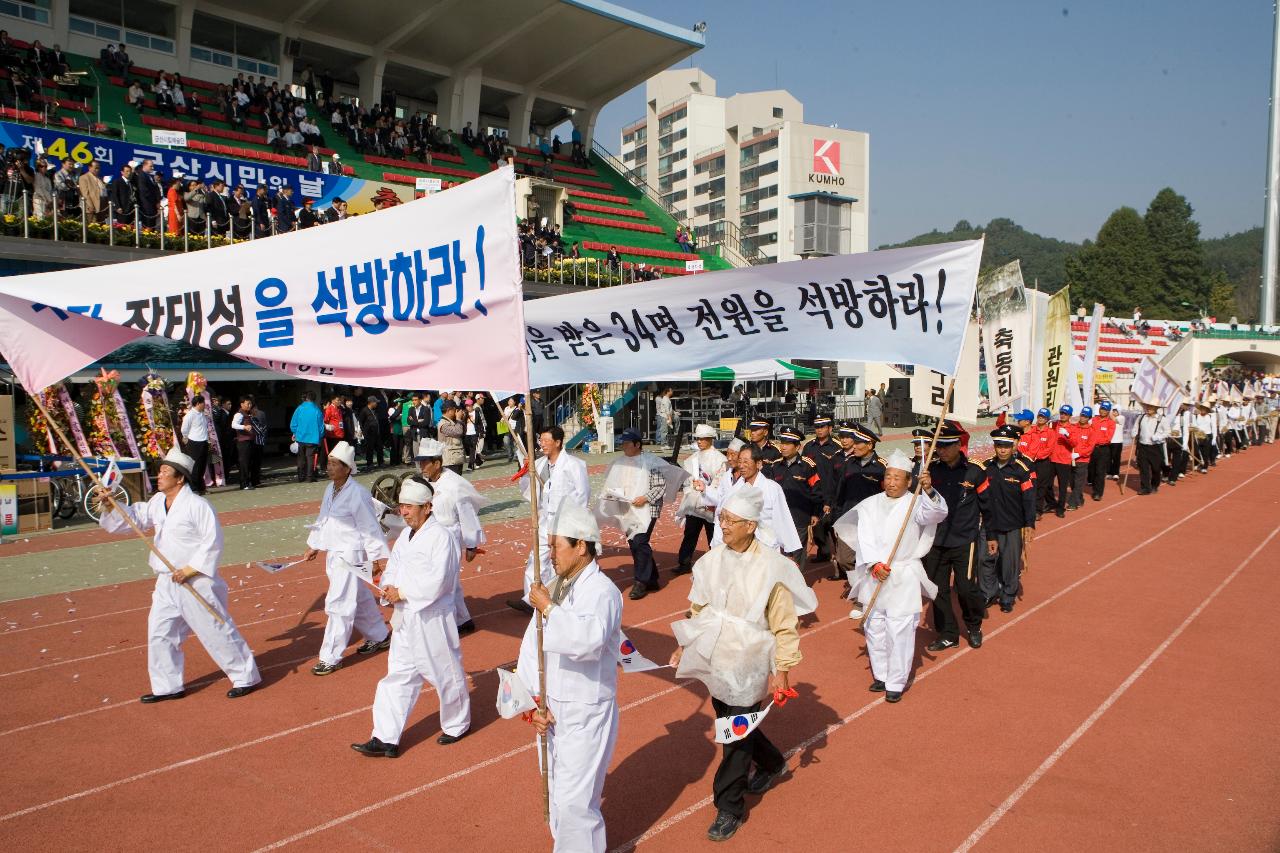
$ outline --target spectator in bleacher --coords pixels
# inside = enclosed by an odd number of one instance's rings
[[[573,241],[568,256],[575,260],[582,258],[579,241]]]
[[[321,223],[323,221],[321,217],[314,209],[314,199],[306,197],[303,201],[302,207],[298,212],[297,221],[299,230],[309,228]]]
[[[87,221],[93,223],[101,223],[105,218],[105,212],[103,203],[106,192],[106,186],[101,177],[101,165],[95,160],[90,162],[89,166],[85,173],[80,176],[78,182],[78,190],[84,209]]]
[[[16,47],[13,43],[8,34],[7,30],[0,30],[0,65],[8,66],[16,63],[18,56]]]
[[[278,154],[284,153],[286,146],[283,134],[278,124],[273,124],[267,129],[266,138],[266,144],[272,147],[273,151]]]
[[[314,102],[318,93],[317,81],[312,65],[308,64],[305,69],[301,78],[301,84],[306,91],[307,100]]]
[[[133,173],[133,180],[138,214],[143,228],[156,229],[160,227],[159,216],[160,204],[163,192],[154,172],[154,161],[145,158]]]
[[[334,81],[328,69],[322,70],[319,80],[321,92],[325,95],[326,99],[332,100],[333,96],[333,91]]]
[[[285,184],[278,192],[275,199],[277,233],[286,233],[296,230],[297,218],[292,197],[293,189],[291,185]]]
[[[151,88],[155,98],[157,112],[162,113],[166,112],[172,117],[176,118],[176,109],[175,100],[171,88],[163,70],[156,79]]]
[[[49,57],[49,50],[43,46],[39,39],[33,41],[31,45],[28,49],[27,61],[27,65],[32,74],[36,76],[40,76],[44,75],[44,69],[48,63]]]
[[[9,82],[14,106],[18,109],[26,109],[32,106],[34,90],[30,84],[26,74],[19,68],[15,66],[10,68]]]
[[[136,205],[134,184],[132,174],[134,169],[129,163],[122,167],[116,180],[109,184],[107,193],[109,206],[109,215],[113,221],[132,225],[134,221]]]
[[[120,76],[127,74],[133,63],[127,53],[125,43],[109,44],[101,56],[102,60],[108,71]]]
[[[364,154],[367,148],[367,140],[364,129],[357,123],[352,123],[349,128],[348,137],[349,144],[359,153]]]
[[[80,200],[79,202],[78,176],[73,161],[69,157],[63,159],[60,168],[53,176],[54,189],[60,215],[71,216],[79,213]]]
[[[309,117],[304,117],[302,121],[298,124],[298,129],[302,133],[308,144],[315,146],[324,145],[324,138],[315,122]]]
[[[202,116],[203,110],[200,101],[199,95],[193,92],[189,97],[186,107],[186,115],[197,124],[202,124]]]
[[[130,85],[126,95],[126,99],[129,105],[141,112],[145,96],[144,92],[138,80],[133,80]]]
[[[256,189],[252,205],[254,236],[258,238],[268,237],[273,233],[269,198],[266,185],[260,184]]]
[[[622,262],[618,250],[616,246],[611,246],[608,251],[606,259],[606,267],[612,272],[617,273],[621,271]]]
[[[306,167],[308,171],[318,172],[322,171],[321,164],[321,159],[318,147],[312,144],[306,159]]]
[[[340,105],[335,105],[330,116],[330,123],[333,128],[341,132],[346,124],[344,115]]]
[[[472,128],[472,123],[467,121],[461,135],[463,142],[468,148],[475,148],[476,136]]]
[[[50,169],[45,156],[41,155],[36,158],[32,188],[32,215],[38,218],[44,218],[50,216],[54,208],[53,186],[49,173]]]
[[[291,125],[284,136],[284,142],[288,149],[296,153],[304,150],[306,142],[305,138],[296,126]]]
[[[166,233],[173,234],[181,233],[184,219],[183,214],[185,207],[184,193],[185,189],[185,183],[181,175],[175,175],[167,182],[164,205],[166,213]]]
[[[206,200],[206,208],[210,223],[210,228],[213,233],[226,234],[230,226],[231,212],[231,204],[226,195],[226,183],[220,179],[215,179],[210,185]]]
[[[208,187],[202,182],[197,179],[192,179],[187,183],[184,197],[187,221],[186,226],[188,231],[192,233],[204,233],[206,229],[206,217],[209,201],[209,194]]]
[[[553,156],[557,156],[561,153],[562,142],[558,134],[553,137],[551,148]]]
[[[49,53],[48,72],[46,76],[53,78],[66,73],[70,67],[68,58],[59,45],[55,44]]]
[[[170,94],[176,108],[185,110],[187,106],[187,97],[183,87],[181,76],[176,73],[170,86]]]

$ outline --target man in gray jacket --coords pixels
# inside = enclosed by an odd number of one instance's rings
[[[437,439],[444,447],[442,461],[445,468],[461,474],[465,457],[463,438],[465,434],[465,424],[460,416],[459,410],[455,403],[446,399],[442,406],[442,417],[437,427]]]

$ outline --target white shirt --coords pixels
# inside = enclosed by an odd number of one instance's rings
[[[454,590],[457,583],[456,566],[459,560],[459,547],[453,536],[431,515],[416,532],[407,527],[399,535],[392,550],[387,569],[383,576],[383,584],[396,587],[404,601],[395,605],[398,610],[402,609],[410,613],[436,608],[452,613]]]
[[[535,465],[539,480],[543,483],[539,496],[539,517],[544,529],[549,529],[548,525],[555,515],[561,502],[567,500],[577,505],[590,509],[591,493],[587,467],[584,461],[566,451],[562,451],[553,465],[545,456],[537,459]],[[520,482],[522,497],[529,499],[529,479],[527,474]]]
[[[369,494],[350,477],[336,493],[332,481],[326,486],[316,521],[311,525],[307,541],[308,547],[342,557],[349,565],[356,566],[370,561],[388,558],[388,553],[383,532],[373,509]]]
[[[1137,443],[1149,445],[1157,444],[1165,440],[1168,436],[1168,428],[1161,417],[1143,414],[1139,417],[1137,425]]]
[[[188,441],[207,442],[209,437],[207,416],[193,407],[189,409],[183,419],[181,426],[181,433],[184,439]]]
[[[185,484],[174,497],[172,505],[166,509],[166,496],[157,492],[147,503],[118,507],[115,511],[103,513],[99,523],[101,528],[111,533],[127,532],[132,530],[121,513],[127,513],[143,532],[155,531],[154,546],[178,569],[188,566],[211,578],[216,578],[223,546],[223,535],[215,513],[208,501],[192,492]],[[153,551],[149,557],[149,565],[156,574],[167,574],[170,570]]]
[[[931,548],[938,523],[946,519],[948,511],[945,500],[935,490],[932,496],[922,492],[917,499],[911,520],[907,525],[890,567],[891,573],[883,583],[875,602],[875,610],[883,610],[888,616],[905,616],[919,612],[922,602],[921,593],[932,599],[937,593],[937,587],[928,578],[921,561]],[[856,599],[868,605],[876,582],[869,572],[874,563],[887,561],[902,528],[911,499],[909,493],[893,499],[883,492],[865,499],[842,516],[833,527],[835,533],[856,551],[857,565],[850,581]]]
[[[703,492],[703,502],[708,506],[717,507],[722,506],[732,493],[747,485],[759,489],[765,497],[757,533],[762,542],[780,547],[784,554],[799,550],[802,546],[780,485],[758,473],[753,483],[748,484],[744,479],[726,476],[719,479]],[[711,548],[724,542],[717,513],[715,528]],[[759,527],[766,527],[773,537],[762,536]]]
[[[449,469],[443,469],[439,478],[431,484],[435,491],[433,502],[433,516],[457,535],[462,547],[468,549],[476,548],[485,543],[486,538],[478,517],[478,509],[488,503],[468,480]]]

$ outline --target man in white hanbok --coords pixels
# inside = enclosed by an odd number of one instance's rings
[[[317,664],[311,670],[314,675],[325,676],[339,669],[353,630],[358,630],[365,641],[357,650],[357,654],[366,655],[386,650],[391,643],[387,626],[371,590],[356,574],[357,569],[373,567],[369,577],[375,580],[385,567],[387,558],[386,541],[369,495],[352,479],[356,469],[354,446],[342,440],[331,449],[327,464],[330,481],[326,486],[317,519],[310,527],[304,559],[313,560],[321,550],[326,552],[326,573],[330,584],[325,600],[326,626]]]
[[[399,512],[407,525],[395,542],[383,581],[383,598],[395,607],[388,673],[377,686],[373,708],[373,731],[370,741],[351,745],[354,750],[370,757],[398,757],[400,737],[425,681],[439,694],[441,735],[436,743],[449,746],[466,735],[470,726],[470,705],[453,605],[454,571],[458,547],[455,538],[432,514],[433,489],[426,480],[416,475],[400,485]]]
[[[173,571],[153,552],[148,563],[157,576],[148,621],[148,664],[151,692],[140,697],[143,703],[180,699],[185,695],[183,677],[184,655],[180,644],[193,632],[217,665],[227,674],[233,685],[227,696],[234,699],[249,693],[262,681],[253,655],[229,614],[227,585],[217,572],[223,546],[223,535],[216,514],[205,498],[195,494],[187,483],[192,474],[193,460],[174,446],[161,462],[157,476],[157,492],[147,502],[102,512],[100,527],[110,533],[131,533],[126,515],[144,532],[154,531],[153,545],[177,569]],[[205,604],[218,613],[216,619]]]
[[[550,825],[556,853],[603,853],[606,849],[606,829],[600,806],[604,781],[618,735],[617,681],[622,642],[621,628],[622,598],[614,583],[604,575],[596,561],[601,539],[598,524],[589,510],[567,499],[556,509],[546,535],[553,568],[551,586],[535,586],[528,596],[533,607],[544,616],[543,649],[545,654],[546,710],[533,712],[532,721],[538,733],[547,738],[550,787]],[[536,616],[523,635],[516,673],[533,696],[540,692]]]
[[[850,580],[850,598],[871,605],[863,627],[873,676],[872,692],[886,692],[886,702],[899,702],[909,682],[914,659],[916,632],[920,619],[924,596],[931,600],[937,593],[937,587],[928,577],[921,562],[932,546],[937,524],[945,519],[948,511],[945,501],[933,487],[927,471],[921,474],[921,489],[896,552],[893,548],[911,505],[911,461],[899,450],[894,451],[885,464],[884,491],[865,499],[839,518],[833,528],[836,535],[854,550],[858,560]]]
[[[698,481],[691,481],[694,489],[702,492],[704,505],[711,507],[721,507],[734,492],[745,487],[753,487],[761,492],[763,497],[762,523],[770,532],[774,540],[771,544],[785,553],[797,552],[802,546],[786,502],[785,494],[777,483],[762,475],[764,455],[758,444],[747,444],[739,450],[736,465],[736,477],[724,476],[709,486]],[[712,540],[712,548],[723,542],[723,532],[718,522]]]
[[[460,561],[456,568],[457,583],[454,593],[455,616],[459,634],[465,635],[475,631],[475,624],[466,605],[461,582],[462,558],[469,563],[475,559],[486,538],[477,512],[488,503],[468,480],[443,465],[444,444],[432,439],[423,439],[418,444],[415,455],[421,473],[432,485],[434,491],[433,516],[454,535],[459,546]]]
[[[556,512],[562,503],[589,509],[591,501],[590,486],[586,462],[564,450],[564,432],[558,425],[541,429],[538,440],[543,455],[537,459],[534,468],[540,488],[538,495],[539,529],[550,530]],[[534,578],[534,555],[531,550],[526,565],[523,580],[523,598],[507,600],[507,606],[520,612],[531,614],[533,610],[527,597]],[[538,543],[542,583],[549,583],[554,574],[551,565],[551,553],[545,541]],[[520,480],[521,494],[527,501],[530,497],[530,479],[527,473]]]
[[[714,534],[715,520],[714,510],[703,503],[701,494],[690,482],[686,482],[682,491],[681,501],[675,512],[675,517],[683,526],[684,532],[678,555],[678,564],[672,573],[677,575],[692,572],[693,557],[700,534],[704,534],[709,548]],[[718,432],[709,425],[699,424],[693,432],[697,450],[684,459],[681,466],[689,476],[690,481],[701,481],[705,488],[712,485],[729,464],[727,457],[713,446]]]
[[[764,495],[758,488],[746,487],[733,491],[720,508],[718,518],[725,539],[695,563],[690,594],[690,618],[672,625],[679,647],[670,659],[678,678],[698,678],[708,687],[716,717],[746,715],[761,709],[765,694],[790,691],[789,673],[801,660],[797,627],[798,616],[814,612],[818,601],[793,562],[759,540],[773,537],[762,536]],[[745,813],[745,793],[764,794],[788,769],[783,755],[758,727],[744,738],[726,744],[712,785],[717,816],[707,833],[711,841],[724,841],[735,833]],[[795,530],[789,518],[783,523]]]

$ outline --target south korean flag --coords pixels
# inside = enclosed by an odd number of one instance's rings
[[[533,698],[521,679],[515,674],[502,668],[498,668],[499,686],[496,702],[497,711],[503,719],[512,719],[528,711],[534,710],[537,706]]]
[[[715,742],[719,744],[727,744],[736,742],[745,738],[760,725],[772,706],[772,701],[768,706],[758,711],[721,717],[715,719]]]
[[[624,673],[630,673],[647,671],[664,668],[664,665],[660,665],[647,658],[638,652],[634,644],[626,636],[620,632],[621,640],[619,650],[619,662]]]

